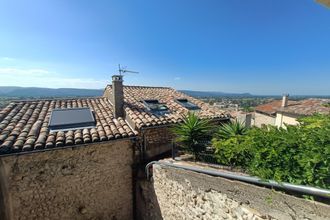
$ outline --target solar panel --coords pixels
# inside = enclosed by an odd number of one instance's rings
[[[158,100],[143,100],[143,102],[147,109],[153,113],[154,114],[159,115],[163,115],[169,113],[168,108],[165,104],[161,103],[160,104]]]
[[[196,105],[190,102],[186,99],[177,99],[177,102],[180,104],[184,107],[188,109],[189,110],[199,110],[200,108]]]
[[[96,125],[95,119],[93,114],[90,108],[70,108],[66,109],[54,109],[51,114],[49,125],[49,129],[52,130],[63,130],[78,129],[82,128],[95,127]]]

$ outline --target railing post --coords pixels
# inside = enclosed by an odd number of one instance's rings
[[[176,142],[172,141],[172,159],[175,160],[175,155],[176,157],[175,152],[175,143]]]

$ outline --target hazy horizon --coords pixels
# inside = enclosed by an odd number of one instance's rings
[[[256,94],[246,91],[248,92],[241,92],[241,93],[226,91],[219,91],[205,90],[201,90],[183,89],[177,89],[180,91],[194,92],[209,93],[215,93],[234,94],[240,95],[244,94],[248,94],[254,96],[269,96],[280,97],[284,94]],[[61,88],[41,87],[30,87],[12,86],[0,86],[0,97],[1,95],[1,88],[8,87],[14,87],[26,89],[52,89],[57,90],[66,89],[71,90],[69,89],[78,90],[98,90],[102,91],[105,89],[103,88],[94,88],[96,89],[83,88],[65,87]],[[330,93],[329,95],[311,94],[307,95],[297,94],[289,94],[289,96],[293,97],[298,96],[317,97],[325,97],[329,98],[330,97]],[[137,85],[140,86],[145,86],[143,85]]]

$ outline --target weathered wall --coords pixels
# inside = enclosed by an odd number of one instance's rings
[[[142,143],[145,149],[144,150],[144,156],[146,159],[154,157],[166,152],[170,151],[172,148],[172,144],[174,137],[169,127],[160,127],[158,128],[152,128],[144,130],[141,134],[142,135],[141,139],[145,144]]]
[[[254,114],[254,124],[252,124],[258,127],[261,127],[263,125],[275,125],[275,117],[273,117],[263,114],[256,112]]]
[[[133,219],[132,202],[133,202],[132,185],[132,167],[131,169],[133,154],[130,140],[120,140],[110,142],[70,148],[39,152],[16,156],[9,156],[1,158],[1,187],[5,198],[6,214],[10,219],[112,219]]]
[[[300,123],[296,120],[297,116],[295,117],[291,115],[284,113],[277,113],[276,116],[276,120],[275,125],[279,127],[285,127],[285,124],[292,125],[297,125]]]
[[[167,167],[161,167],[158,165],[153,165],[153,182],[141,182],[139,187],[142,194],[142,199],[146,204],[140,218],[149,219],[242,219],[311,219],[315,220],[320,219],[330,219],[330,207],[324,204],[309,201],[291,196],[268,189],[249,184],[206,175],[184,170]]]
[[[238,113],[236,117],[236,118],[239,122],[244,124],[247,127],[251,127],[251,125],[255,125],[252,122],[252,114],[250,113]]]

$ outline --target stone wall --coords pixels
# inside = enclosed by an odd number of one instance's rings
[[[330,207],[324,204],[309,201],[265,188],[260,187],[253,185],[198,173],[179,169],[154,165],[153,168],[153,178],[152,182],[142,181],[139,184],[139,190],[141,192],[141,201],[145,203],[144,207],[140,206],[142,211],[138,213],[141,219],[162,219],[166,220],[185,219],[267,219],[311,219],[315,220],[320,219],[330,219]]]
[[[247,113],[239,112],[238,114],[237,112],[236,118],[239,122],[243,124],[247,127],[251,127],[252,124],[253,126],[252,121],[252,115],[251,113]]]
[[[275,124],[276,126],[285,128],[285,124],[292,125],[297,125],[300,123],[296,120],[298,117],[297,115],[293,115],[288,113],[277,113],[276,115],[276,119]]]
[[[275,125],[275,117],[274,117],[260,113],[256,112],[254,114],[254,122],[251,124],[258,127],[261,127],[263,125]]]
[[[144,148],[145,146],[144,152],[144,156],[146,159],[158,156],[163,153],[171,151],[172,147],[172,143],[174,138],[173,134],[170,132],[170,128],[168,127],[155,127],[157,128],[152,128],[144,130],[141,134],[141,139],[144,143],[145,141]]]
[[[131,140],[120,140],[103,143],[86,145],[63,149],[56,149],[48,151],[2,157],[0,160],[1,164],[1,194],[3,194],[3,201],[2,205],[5,210],[0,219],[68,219],[72,220],[77,219],[133,219],[132,169],[133,157]]]

